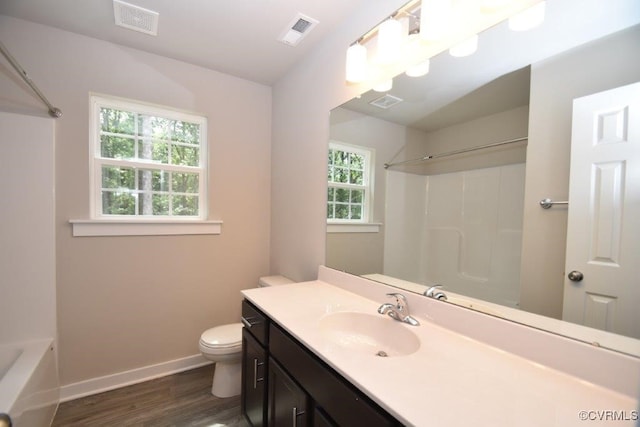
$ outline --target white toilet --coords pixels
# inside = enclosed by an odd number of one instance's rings
[[[205,358],[216,363],[211,391],[214,396],[224,398],[239,395],[241,390],[241,364],[242,342],[242,323],[234,323],[211,328],[202,333],[199,343],[200,351]],[[292,283],[292,281],[282,276],[269,276],[260,278],[259,287],[266,287]]]

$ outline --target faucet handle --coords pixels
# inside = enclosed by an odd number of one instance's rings
[[[407,306],[407,302],[406,298],[403,294],[399,293],[387,293],[386,295],[389,297],[394,297],[396,300],[396,308],[400,310]]]
[[[401,300],[406,301],[406,297],[402,294],[401,293],[397,293],[393,292],[395,293],[387,293],[386,295],[389,297],[395,297],[397,301],[398,300]]]
[[[447,301],[447,298],[444,292],[438,290],[444,286],[437,284],[435,285],[430,287],[422,294],[424,295],[435,299]]]

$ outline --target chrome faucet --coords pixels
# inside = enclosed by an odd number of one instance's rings
[[[388,293],[387,296],[391,297],[395,297],[396,301],[395,304],[387,303],[382,304],[378,309],[378,313],[383,314],[388,314],[392,318],[399,321],[407,323],[414,326],[418,326],[419,322],[410,315],[407,301],[405,296],[400,293]]]
[[[443,287],[442,285],[435,285],[430,287],[422,294],[428,297],[440,300],[447,301],[447,295],[439,289]]]

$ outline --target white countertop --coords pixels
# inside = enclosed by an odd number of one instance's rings
[[[346,350],[328,340],[319,327],[320,320],[328,314],[340,311],[352,311],[375,314],[382,301],[374,301],[319,280],[267,288],[244,290],[242,294],[316,354],[404,424],[419,426],[534,426],[555,427],[597,425],[634,425],[633,417],[637,417],[638,403],[634,398],[587,382],[451,331],[423,317],[415,316],[421,324],[415,327],[388,319],[416,333],[420,340],[420,348],[410,355],[382,358]],[[581,419],[581,411],[585,411],[587,421]],[[623,417],[622,421],[613,418]]]

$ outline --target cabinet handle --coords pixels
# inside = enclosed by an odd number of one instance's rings
[[[258,358],[254,358],[254,375],[253,388],[256,389],[257,389],[257,382],[260,382],[264,380],[264,378],[258,378],[257,375],[258,366],[261,366],[265,364],[262,362],[258,362]]]
[[[304,414],[306,412],[302,411],[298,413],[297,408],[298,407],[293,407],[292,410],[292,425],[293,427],[297,427],[297,417]]]
[[[252,317],[246,318],[243,315],[241,318],[241,323],[242,321],[243,325],[249,329],[254,325],[261,323],[260,321],[252,323],[251,321]]]

